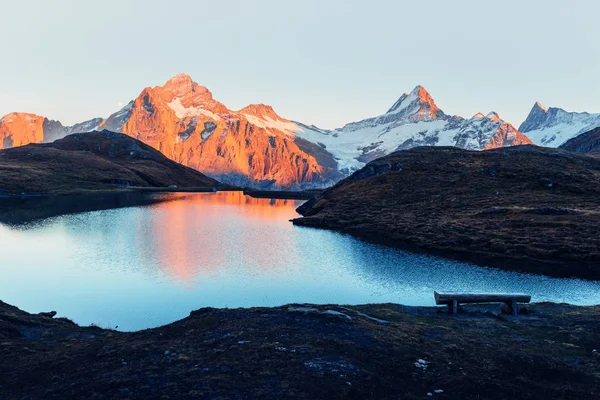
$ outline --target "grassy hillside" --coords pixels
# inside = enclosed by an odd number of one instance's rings
[[[448,148],[429,147],[397,152],[374,161],[314,199],[302,205],[298,210],[305,217],[294,220],[297,225],[328,228],[395,245],[503,268],[553,275],[600,279],[600,159],[561,150],[525,146],[479,152]]]
[[[29,194],[54,194],[87,191],[104,191],[122,188],[165,187],[175,185],[179,188],[202,187],[216,187],[219,183],[197,171],[170,160],[153,148],[137,140],[125,135],[108,131],[74,134],[48,144],[32,144],[0,151],[0,195]]]

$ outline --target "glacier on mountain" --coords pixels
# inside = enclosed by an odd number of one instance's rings
[[[492,147],[530,143],[529,139],[522,135],[511,125],[500,119],[497,113],[491,112],[485,116],[479,113],[469,119],[445,114],[436,104],[428,92],[421,86],[417,86],[412,92],[403,94],[386,113],[372,118],[350,123],[341,128],[330,131],[315,130],[304,128],[294,132],[294,134],[312,142],[321,144],[334,155],[338,163],[338,169],[346,175],[362,167],[369,161],[395,151],[424,145],[453,146],[474,150],[480,150]]]

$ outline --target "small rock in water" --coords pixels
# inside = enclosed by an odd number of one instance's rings
[[[445,391],[441,389],[437,389],[433,391],[435,392],[433,393],[440,394],[444,392]]]
[[[429,393],[428,391],[427,396],[432,397],[433,395],[430,391]]]

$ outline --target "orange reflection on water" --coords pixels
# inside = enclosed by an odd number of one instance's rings
[[[169,275],[182,282],[189,282],[200,275],[215,275],[222,266],[229,265],[233,262],[242,265],[256,265],[260,270],[265,271],[272,267],[274,257],[277,252],[273,245],[287,245],[283,243],[277,244],[276,232],[271,232],[271,228],[275,226],[290,225],[289,219],[297,215],[294,210],[302,203],[296,200],[258,199],[246,196],[241,192],[218,192],[197,194],[173,194],[163,195],[166,201],[153,205],[148,227],[151,231],[152,247],[149,251],[153,253],[162,270]]]

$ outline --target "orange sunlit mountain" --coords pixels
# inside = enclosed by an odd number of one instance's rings
[[[0,123],[0,149],[26,145],[32,143],[39,143],[44,141],[44,128],[45,118],[37,115],[24,113],[12,113],[3,117]]]
[[[319,164],[315,158],[298,147],[293,136],[282,130],[264,124],[262,118],[271,118],[275,121],[283,121],[271,110],[265,117],[259,114],[266,106],[254,105],[237,112],[231,110],[213,98],[210,91],[194,82],[188,75],[179,74],[162,86],[144,89],[135,101],[127,107],[124,115],[116,113],[99,126],[125,133],[145,142],[156,148],[172,159],[185,165],[199,170],[218,178],[225,174],[231,177],[238,176],[243,185],[248,178],[251,182],[272,181],[281,186],[291,186],[304,182],[322,182],[331,171]]]
[[[252,104],[236,111],[215,100],[209,90],[195,82],[186,74],[178,74],[161,86],[147,87],[133,100],[120,110],[106,118],[96,118],[71,126],[63,126],[60,122],[32,114],[12,113],[0,120],[0,148],[7,148],[31,143],[48,142],[72,133],[106,129],[127,134],[152,146],[173,160],[198,170],[223,182],[237,185],[267,188],[304,188],[328,186],[363,166],[368,162],[393,151],[424,145],[444,145],[476,150],[532,143],[528,138],[493,112],[486,115],[479,113],[469,119],[445,114],[424,87],[418,85],[412,92],[403,94],[386,113],[332,130],[326,130],[281,117],[268,105]]]

